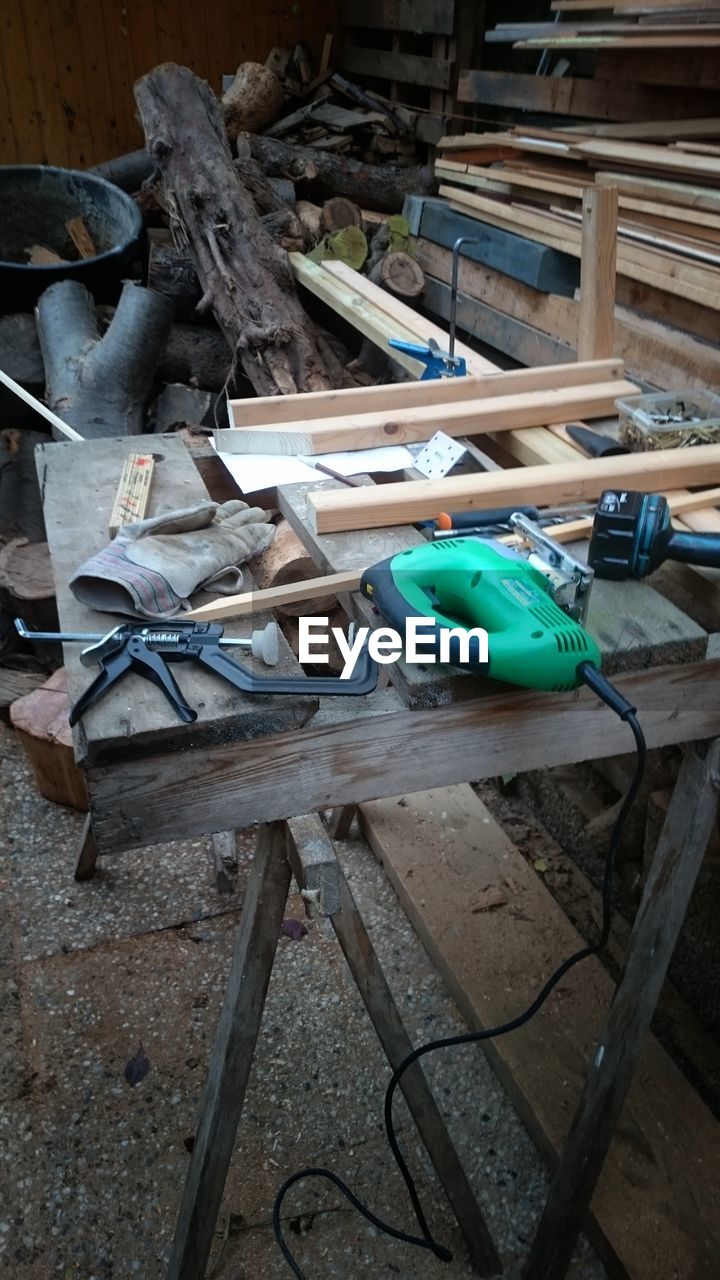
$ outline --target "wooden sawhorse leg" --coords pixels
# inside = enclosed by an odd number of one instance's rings
[[[321,819],[315,815],[262,827],[244,904],[230,975],[210,1063],[202,1109],[176,1229],[167,1280],[200,1280],[204,1277],[242,1108],[284,911],[292,868],[310,914],[329,916],[392,1067],[396,1068],[413,1048]],[[400,1081],[403,1093],[466,1238],[478,1275],[501,1275],[502,1268],[491,1237],[419,1064],[412,1066]]]
[[[98,851],[92,827],[91,814],[87,813],[80,841],[80,846],[74,876],[75,880],[79,882],[91,879],[95,873]]]
[[[241,1113],[290,884],[290,868],[286,856],[285,823],[277,822],[261,826],[242,911],[233,959],[210,1062],[201,1113],[184,1190],[168,1271],[168,1280],[202,1280],[205,1273]]]
[[[561,1280],[566,1274],[632,1078],[634,1068],[653,1016],[717,814],[720,782],[720,739],[687,748],[650,870],[628,947],[625,971],[614,996],[533,1244],[524,1273],[525,1280]]]

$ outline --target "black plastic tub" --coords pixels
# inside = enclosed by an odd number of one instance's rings
[[[63,279],[75,279],[86,285],[98,301],[115,302],[130,265],[143,257],[145,240],[143,220],[138,207],[130,196],[106,180],[94,174],[45,166],[0,166],[0,312],[32,310],[41,293],[52,284]],[[98,252],[93,258],[80,259],[65,224],[80,214]],[[35,244],[43,245],[67,260],[61,264],[37,265],[28,263],[28,249]]]

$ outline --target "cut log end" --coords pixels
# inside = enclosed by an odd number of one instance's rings
[[[350,200],[343,197],[335,197],[326,201],[322,208],[322,224],[326,233],[332,234],[351,226],[361,228],[363,220],[361,210]]]
[[[396,296],[407,299],[418,298],[423,294],[425,286],[424,273],[416,261],[406,252],[389,252],[376,263],[370,272],[369,277],[373,282]]]

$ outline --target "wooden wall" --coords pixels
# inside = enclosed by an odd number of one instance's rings
[[[271,47],[305,42],[312,48],[317,65],[325,31],[336,29],[340,0],[109,0],[0,0],[0,163],[45,163],[82,168],[140,147],[144,138],[135,117],[132,83],[160,61],[176,61],[189,66],[219,91],[222,74],[230,74],[244,60],[264,61]]]

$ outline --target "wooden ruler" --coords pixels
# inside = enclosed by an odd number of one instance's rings
[[[116,495],[109,524],[109,535],[113,539],[122,526],[143,519],[147,509],[151,482],[154,469],[154,458],[153,454],[130,453],[126,460]]]

